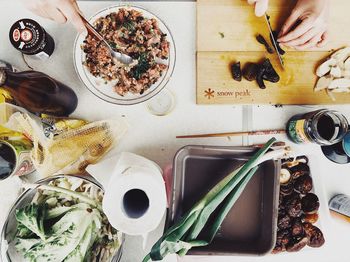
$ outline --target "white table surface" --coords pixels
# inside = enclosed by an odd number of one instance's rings
[[[143,104],[132,106],[117,106],[103,102],[90,93],[78,79],[73,67],[72,54],[73,44],[76,33],[70,25],[59,25],[35,16],[23,8],[17,1],[0,0],[0,9],[3,13],[0,17],[0,39],[2,39],[0,47],[0,58],[9,62],[21,69],[27,69],[20,54],[12,47],[8,39],[8,31],[11,25],[21,17],[35,18],[54,38],[57,46],[53,56],[45,62],[28,59],[29,63],[37,70],[44,72],[72,87],[76,92],[79,98],[78,108],[73,116],[84,118],[91,121],[110,118],[116,116],[124,116],[130,125],[129,131],[119,144],[116,151],[130,151],[144,156],[153,160],[163,167],[171,164],[173,156],[178,149],[187,144],[230,145],[242,145],[242,138],[217,138],[189,140],[181,140],[175,139],[175,135],[216,132],[242,131],[243,125],[243,111],[242,106],[229,105],[225,106],[200,106],[195,104],[195,36],[196,32],[195,25],[196,4],[192,2],[135,2],[135,4],[144,7],[162,18],[169,27],[175,39],[177,51],[177,62],[174,74],[167,88],[173,92],[176,98],[176,105],[174,111],[167,116],[159,117],[150,114]],[[186,257],[178,260],[182,261],[206,261],[210,262],[223,261],[291,261],[350,261],[350,253],[348,249],[350,241],[350,224],[346,224],[336,220],[331,220],[327,220],[324,226],[327,233],[327,245],[320,249],[309,249],[295,254],[271,255],[264,257]],[[323,182],[324,192],[324,211],[329,198],[338,193],[344,193],[350,195],[350,165],[336,165],[325,159],[317,146],[296,147],[302,153],[308,153],[312,155],[310,161],[314,161],[318,169],[317,174],[313,174],[315,179]],[[272,106],[252,106],[252,129],[275,129],[283,128],[286,122],[292,115],[313,110],[318,107],[285,106],[281,108],[276,108]],[[135,262],[141,260],[145,252],[141,249],[141,239],[133,237],[127,239],[124,254],[122,261]],[[78,3],[84,13],[89,16],[104,7],[119,3],[119,1],[85,1]],[[13,199],[9,196],[2,194],[1,187],[8,186],[9,182],[0,182],[0,229],[7,211]],[[330,108],[338,109],[350,119],[350,106],[338,106]],[[249,143],[262,143],[267,141],[268,137],[249,138]],[[150,239],[149,248],[159,235],[162,229],[160,226]],[[276,136],[282,140],[286,140],[286,136]],[[177,260],[170,257],[167,261]]]

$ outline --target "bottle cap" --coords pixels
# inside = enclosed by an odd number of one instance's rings
[[[22,19],[14,23],[11,28],[9,33],[9,37],[12,44],[15,48],[25,54],[30,55],[37,54],[45,43],[45,39],[46,35],[44,29],[35,21],[31,19]]]
[[[346,132],[348,133],[344,136],[343,141],[343,148],[345,153],[350,157],[350,132]]]

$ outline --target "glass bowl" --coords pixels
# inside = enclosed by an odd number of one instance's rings
[[[15,215],[16,210],[23,207],[32,201],[33,198],[37,191],[37,189],[27,189],[18,197],[16,201],[13,205],[9,212],[5,222],[1,233],[0,248],[0,261],[5,262],[24,262],[23,257],[17,252],[13,242],[15,236],[17,231],[17,224],[16,220]],[[94,179],[89,176],[85,176],[59,175],[43,179],[37,182],[37,184],[48,184],[49,182],[59,178],[66,177],[72,177],[81,179],[87,182],[91,183],[95,186],[103,190],[102,186]],[[119,262],[121,258],[124,244],[125,237],[123,233],[121,236],[121,244],[119,248],[111,258],[110,262]]]
[[[85,85],[89,91],[91,91],[94,95],[107,102],[120,105],[131,105],[141,103],[153,97],[161,91],[166,85],[170,79],[174,70],[176,58],[176,50],[174,40],[170,31],[163,21],[159,17],[144,9],[139,7],[127,5],[120,5],[116,6],[112,6],[101,10],[91,17],[88,21],[92,24],[98,19],[114,12],[118,12],[122,8],[129,9],[127,10],[133,9],[142,13],[145,18],[153,18],[157,20],[159,27],[164,34],[167,34],[167,39],[170,43],[169,58],[165,60],[168,67],[158,81],[154,84],[142,94],[133,94],[129,92],[123,96],[121,96],[114,91],[113,85],[113,81],[107,82],[101,78],[93,76],[83,64],[85,60],[85,54],[81,48],[82,45],[85,38],[85,34],[79,34],[75,40],[73,53],[75,69],[80,79]]]

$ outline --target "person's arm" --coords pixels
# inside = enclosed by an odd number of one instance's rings
[[[330,0],[298,0],[298,1],[282,28],[278,40],[281,45],[292,47],[298,50],[302,50],[314,47],[322,47],[328,42],[329,38],[328,27],[329,5]]]
[[[254,5],[255,7],[255,15],[259,17],[263,16],[266,12],[268,7],[268,4],[269,0],[247,0],[250,5]]]
[[[34,13],[38,15],[55,21],[59,23],[64,23],[68,22],[72,24],[80,32],[85,31],[85,27],[83,22],[79,15],[79,8],[75,0],[22,0],[23,4],[30,10]]]

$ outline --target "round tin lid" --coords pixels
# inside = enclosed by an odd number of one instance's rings
[[[32,54],[36,52],[39,48],[42,43],[45,39],[45,32],[43,28],[35,21],[31,19],[21,19],[14,23],[11,28],[9,33],[9,37],[12,44],[16,49],[26,54]]]

